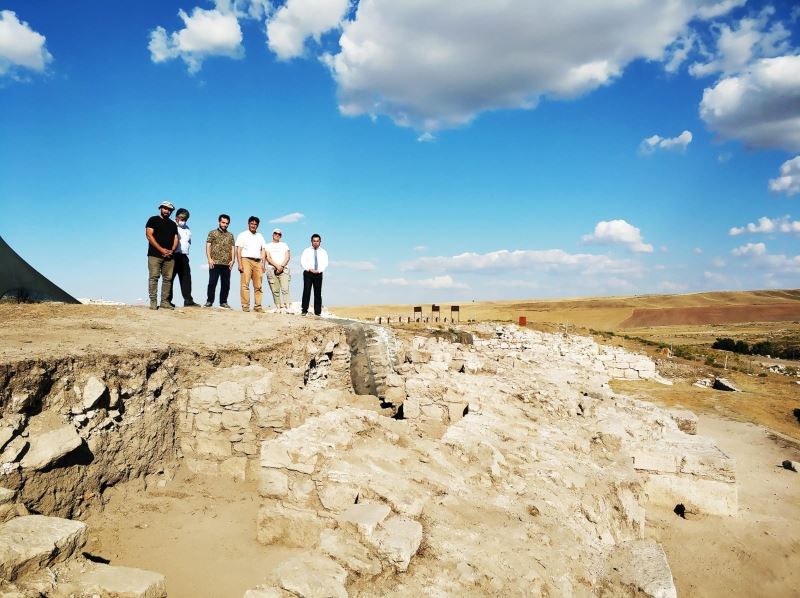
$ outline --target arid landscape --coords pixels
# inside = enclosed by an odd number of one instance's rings
[[[508,307],[475,305],[477,310],[507,309],[493,322],[374,324],[350,320],[189,309],[166,313],[115,306],[0,305],[2,377],[3,524],[0,528],[0,588],[9,596],[403,596],[428,595],[789,596],[800,583],[800,474],[781,467],[783,460],[800,461],[800,384],[792,363],[709,349],[716,336],[795,339],[795,322],[747,322],[620,327],[638,309],[658,309],[655,297],[614,311],[616,326],[603,328],[602,316],[616,300],[557,302],[551,315],[541,303],[521,314]],[[756,305],[790,304],[797,292],[726,294],[725,305]],[[728,392],[694,384],[720,376],[741,391]],[[663,297],[665,309],[681,309],[682,298]],[[525,314],[529,326],[504,323]],[[575,315],[566,334],[563,312]]]

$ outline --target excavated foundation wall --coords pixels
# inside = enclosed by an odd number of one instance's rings
[[[219,376],[254,368],[267,373],[273,382],[261,397],[247,396],[249,410],[254,410],[259,402],[288,406],[302,399],[302,392],[322,387],[351,389],[349,349],[342,331],[335,329],[248,350],[236,348],[214,351],[165,350],[123,355],[70,357],[56,360],[29,360],[0,366],[0,486],[17,492],[17,500],[32,512],[63,517],[79,517],[89,501],[99,500],[104,488],[137,478],[149,483],[168,475],[182,456],[193,469],[206,472],[211,466],[198,464],[208,456],[197,452],[202,427],[224,410],[217,399],[202,415],[189,390],[210,381],[215,385],[234,380],[219,380]],[[277,434],[276,428],[256,424],[263,421],[253,416],[253,425],[240,426],[234,431],[227,430],[228,448],[216,449],[237,458],[238,467],[223,472],[236,476],[245,475],[247,458],[255,458],[260,442]],[[243,409],[227,421],[244,422]],[[285,410],[294,412],[293,418],[302,417],[302,410]],[[299,422],[285,420],[290,428]]]

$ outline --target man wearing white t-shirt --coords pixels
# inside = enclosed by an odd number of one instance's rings
[[[242,310],[246,312],[250,310],[250,285],[251,279],[253,284],[255,299],[254,311],[263,312],[262,301],[262,278],[266,263],[265,256],[266,243],[264,238],[257,230],[261,220],[255,216],[251,216],[248,220],[248,229],[239,234],[236,241],[236,252],[239,271],[241,275],[241,300]]]
[[[277,227],[272,233],[272,241],[266,245],[266,254],[268,282],[274,299],[276,309],[280,311],[288,310],[290,302],[289,286],[290,280],[290,273],[288,267],[290,259],[290,250],[287,244],[281,240],[283,232]]]
[[[312,287],[314,292],[314,312],[318,317],[321,313],[322,305],[321,290],[324,270],[328,267],[328,256],[326,251],[320,247],[321,243],[321,236],[314,233],[311,237],[311,247],[306,248],[301,255],[301,265],[303,269],[303,282],[304,282],[301,308],[303,316],[307,314],[310,301]]]

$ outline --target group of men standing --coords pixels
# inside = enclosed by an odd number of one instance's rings
[[[272,240],[268,244],[258,229],[260,221],[255,215],[248,218],[248,228],[235,238],[228,230],[230,216],[220,213],[217,228],[209,232],[206,243],[209,277],[205,307],[213,307],[217,283],[220,282],[219,307],[231,309],[227,302],[230,288],[230,277],[234,263],[238,264],[241,281],[240,297],[243,312],[251,311],[250,290],[251,284],[254,292],[253,312],[263,312],[263,295],[262,288],[263,274],[267,273],[268,283],[278,312],[288,312],[290,304],[289,284],[291,279],[289,265],[291,252],[287,244],[282,241],[282,232],[278,227],[272,231]],[[170,217],[175,208],[171,202],[165,201],[159,205],[159,214],[148,219],[145,230],[148,243],[148,260],[150,309],[173,309],[173,280],[178,277],[185,307],[200,306],[192,299],[189,251],[192,240],[188,225],[189,211],[183,208],[176,210],[174,222]],[[322,306],[321,290],[323,274],[328,265],[327,252],[321,248],[321,236],[315,233],[311,238],[311,245],[301,253],[301,266],[303,270],[303,289],[301,313],[307,315],[312,291],[314,296],[314,315],[320,315]],[[161,277],[161,303],[158,302],[158,283]]]

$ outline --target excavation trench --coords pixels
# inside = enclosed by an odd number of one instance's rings
[[[169,595],[238,595],[262,581],[268,569],[292,550],[257,543],[255,523],[260,501],[257,484],[261,443],[302,424],[307,419],[356,401],[359,407],[381,411],[377,397],[385,386],[389,355],[371,328],[350,323],[301,338],[290,338],[248,351],[237,349],[213,351],[163,350],[116,356],[69,357],[58,360],[30,360],[2,366],[0,380],[4,393],[0,423],[0,486],[17,491],[17,500],[31,513],[85,520],[90,525],[86,555],[104,562],[155,570],[167,575]]]

